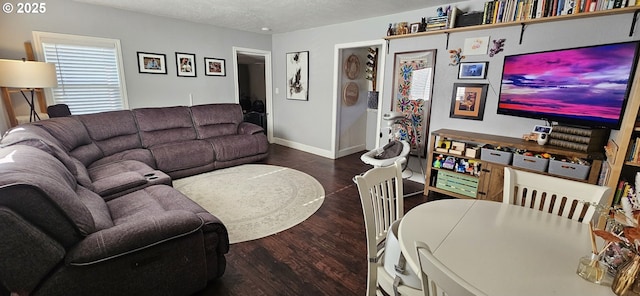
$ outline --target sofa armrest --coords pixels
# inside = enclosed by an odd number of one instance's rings
[[[147,179],[138,172],[126,172],[100,179],[92,183],[93,187],[93,191],[97,193],[101,196],[108,196],[115,193],[120,192],[143,185],[147,183]]]
[[[249,134],[263,133],[264,129],[262,127],[252,123],[246,122],[241,122],[238,127],[238,134]]]
[[[182,210],[174,210],[165,212],[151,216],[144,217],[106,229],[91,234],[75,246],[68,254],[66,258],[66,263],[70,265],[88,265],[104,261],[134,252],[177,238],[193,233],[201,229],[203,222],[198,216],[191,212]]]

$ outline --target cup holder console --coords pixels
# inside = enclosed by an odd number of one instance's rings
[[[142,175],[148,180],[153,180],[158,179],[158,175],[157,177],[155,173],[149,173]]]

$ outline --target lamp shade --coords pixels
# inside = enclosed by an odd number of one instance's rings
[[[55,64],[51,63],[27,61],[15,60],[10,60],[0,59],[0,86],[4,87],[21,88],[40,88],[57,87],[57,80]]]

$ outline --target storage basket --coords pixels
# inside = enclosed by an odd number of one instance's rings
[[[508,165],[511,164],[513,153],[511,152],[482,148],[481,151],[481,160],[485,160],[491,162]]]
[[[546,172],[549,164],[549,159],[531,156],[527,156],[520,154],[515,154],[513,157],[513,166],[541,172]]]
[[[556,175],[568,177],[577,179],[586,180],[589,174],[590,169],[590,165],[583,165],[575,163],[559,161],[557,160],[551,160],[549,163],[548,173]]]

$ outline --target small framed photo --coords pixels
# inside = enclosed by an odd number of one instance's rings
[[[208,76],[226,76],[226,72],[225,61],[224,59],[213,58],[209,58],[205,57],[204,59],[205,63],[205,75]]]
[[[420,24],[421,23],[413,23],[411,24],[410,25],[410,33],[417,33],[419,32]]]
[[[166,58],[165,54],[161,54],[142,52],[137,52],[139,73],[160,74],[167,74],[166,63]]]
[[[196,66],[195,61],[196,57],[195,54],[183,53],[176,52],[177,76],[184,77],[197,77],[196,70]]]
[[[488,62],[461,62],[459,68],[458,79],[486,79],[487,70]]]
[[[453,90],[450,114],[450,118],[457,118],[477,120],[482,120],[483,118],[487,92],[488,88],[488,84],[478,84],[456,83],[455,82]]]

